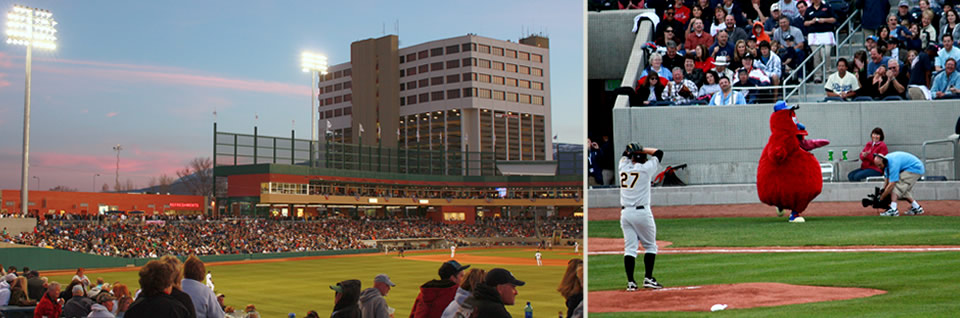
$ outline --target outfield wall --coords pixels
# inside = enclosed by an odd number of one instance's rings
[[[78,267],[91,268],[101,268],[143,266],[153,258],[120,258],[45,248],[31,247],[21,248],[0,248],[0,260],[3,260],[3,264],[9,266],[28,266],[33,269],[40,270],[51,270],[74,269]],[[197,256],[206,263],[213,262],[273,259],[316,256],[325,256],[370,253],[376,253],[377,249],[356,249],[354,250],[341,250],[274,253],[239,254]],[[180,255],[181,260],[187,258]]]
[[[674,187],[657,187],[651,189],[651,200],[653,206],[671,206],[721,204],[760,204],[755,184],[733,184],[731,185],[705,185]],[[822,193],[812,202],[858,202],[868,194],[873,192],[875,187],[881,187],[883,182],[854,182],[832,183],[828,182],[823,185]],[[960,200],[960,181],[949,181],[943,182],[925,181],[916,183],[913,189],[915,199],[920,201],[939,200]],[[588,208],[607,208],[620,206],[619,195],[619,189],[615,188],[607,189],[589,189],[587,204]]]
[[[755,183],[758,160],[770,134],[769,125],[772,104],[723,107],[687,106],[681,107],[642,107],[614,108],[613,113],[615,150],[620,151],[630,142],[661,149],[665,152],[664,165],[687,163],[688,167],[680,171],[682,180],[690,184],[724,184]],[[885,141],[890,151],[907,151],[921,158],[921,146],[924,141],[942,139],[952,134],[960,112],[960,102],[948,101],[866,102],[828,103],[801,103],[797,113],[798,120],[806,126],[810,138],[830,139],[831,144],[811,152],[822,162],[827,162],[827,150],[833,150],[836,162],[843,148],[849,151],[848,158],[855,159],[868,141],[870,132],[875,127],[882,127],[886,136]],[[945,176],[952,180],[960,179],[960,169],[957,162],[939,162],[927,165],[927,175]],[[949,144],[939,144],[927,148],[927,158],[944,158],[960,153],[960,146],[955,149]]]

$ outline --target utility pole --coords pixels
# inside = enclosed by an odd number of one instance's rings
[[[120,189],[119,176],[119,167],[120,151],[123,150],[122,146],[118,144],[112,148],[117,152],[116,168],[115,191],[119,191]]]

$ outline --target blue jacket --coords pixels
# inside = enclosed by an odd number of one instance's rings
[[[885,24],[885,20],[890,11],[890,5],[889,1],[863,0],[857,0],[857,7],[863,9],[862,16],[862,25],[863,29],[876,30]]]

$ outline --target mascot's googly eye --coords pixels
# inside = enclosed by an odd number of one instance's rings
[[[798,120],[796,116],[794,116],[796,115],[792,116],[792,120],[794,123],[795,124],[799,123],[798,122]]]

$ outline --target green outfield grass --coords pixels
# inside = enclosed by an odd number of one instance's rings
[[[621,317],[654,316],[686,317],[712,315],[756,317],[785,316],[829,317],[891,317],[906,316],[929,317],[954,317],[960,315],[960,303],[956,300],[960,291],[960,252],[898,253],[856,253],[679,254],[664,254],[657,258],[655,276],[665,287],[758,282],[772,282],[807,285],[842,287],[860,287],[886,290],[887,294],[858,299],[783,306],[696,313],[673,312],[669,313],[637,313],[591,314],[590,317]],[[790,224],[779,218],[658,219],[658,240],[672,241],[678,247],[728,246],[883,245],[907,245],[911,244],[960,245],[960,218],[936,216],[884,218],[872,217],[813,217],[803,224]],[[588,284],[591,291],[620,289],[625,287],[622,255],[597,255],[588,258]],[[618,221],[589,221],[590,237],[622,237]]]
[[[380,255],[268,263],[210,266],[217,292],[226,294],[225,303],[241,312],[247,304],[255,304],[262,317],[284,317],[291,312],[302,318],[308,310],[315,310],[323,317],[331,314],[334,302],[334,292],[327,287],[345,279],[361,279],[363,289],[372,287],[374,275],[386,272],[397,285],[386,297],[389,306],[396,308],[395,317],[407,317],[419,290],[419,286],[428,280],[437,278],[437,273],[440,263],[395,258],[396,254],[392,252],[390,256]],[[524,304],[529,300],[538,315],[553,316],[559,311],[566,312],[564,300],[556,290],[565,268],[558,266],[547,266],[543,267],[520,265],[472,264],[472,266],[488,270],[497,267],[507,268],[519,279],[528,282],[525,286],[519,287],[516,305],[506,307],[512,315],[522,317]],[[533,252],[529,252],[524,248],[497,248],[476,250],[458,250],[456,255],[467,254],[513,257],[533,257]],[[108,283],[119,282],[129,285],[132,293],[139,287],[137,271],[121,272],[87,274],[92,280],[102,276]],[[543,251],[543,257],[567,259],[577,256],[560,254],[572,252],[572,248],[568,250]],[[51,276],[50,279],[66,284],[73,275],[65,276]],[[429,254],[450,255],[448,250]],[[406,255],[422,255],[410,253]]]
[[[932,216],[902,217],[856,216],[842,217],[814,217],[806,218],[807,222],[800,224],[787,223],[786,218],[713,218],[691,219],[657,219],[657,240],[673,242],[673,247],[694,247],[715,246],[734,247],[783,245],[788,246],[808,246],[815,245],[830,246],[853,245],[955,245],[960,244],[960,217]],[[619,220],[610,221],[588,221],[588,232],[590,237],[623,238]]]

